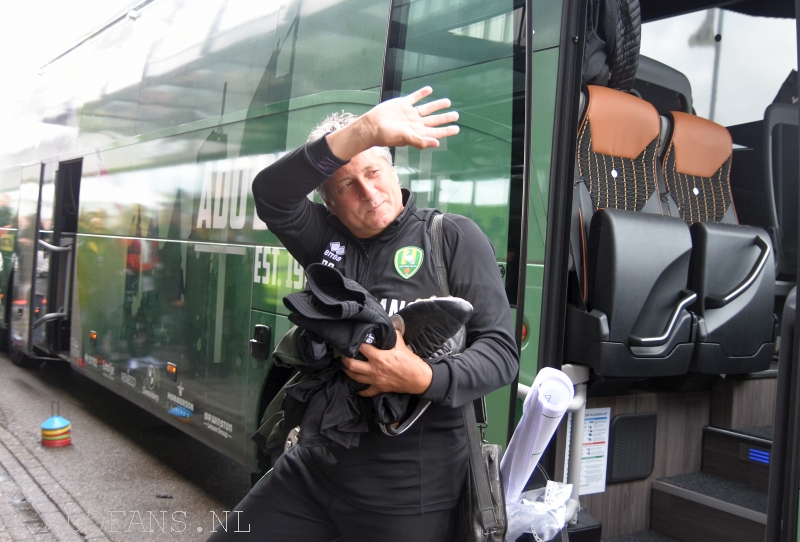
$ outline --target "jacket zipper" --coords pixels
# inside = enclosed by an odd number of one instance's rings
[[[357,273],[357,277],[356,281],[363,287],[368,290],[366,280],[368,276],[369,267],[371,256],[371,249],[368,253],[361,244],[357,241],[356,241],[363,255],[364,259],[361,266]]]

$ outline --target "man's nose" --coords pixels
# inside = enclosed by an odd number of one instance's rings
[[[362,199],[368,200],[373,198],[377,192],[376,188],[373,182],[369,180],[363,179],[359,179],[358,183]]]

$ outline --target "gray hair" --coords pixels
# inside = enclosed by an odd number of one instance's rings
[[[320,122],[308,135],[307,142],[315,141],[325,136],[326,134],[334,132],[348,126],[357,120],[359,116],[343,111],[340,113],[337,112],[330,115]],[[389,147],[371,147],[376,153],[387,161],[389,165],[393,167],[392,156]],[[327,204],[330,200],[327,184],[327,180],[318,186],[316,190],[323,201]]]

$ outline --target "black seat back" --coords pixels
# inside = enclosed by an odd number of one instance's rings
[[[744,147],[734,150],[734,165],[731,172],[731,188],[736,202],[740,223],[764,228],[770,235],[775,252],[776,275],[779,280],[797,282],[797,235],[798,229],[797,214],[799,177],[797,160],[798,138],[798,105],[778,103],[767,107],[763,120],[729,127],[734,143]]]
[[[657,182],[657,159],[659,143],[660,121],[658,113],[652,105],[631,95],[603,87],[587,86],[588,102],[578,134],[578,173],[586,185],[593,204],[593,210],[609,208],[661,213]]]
[[[737,223],[729,181],[732,155],[732,138],[724,127],[700,117],[676,111],[671,113],[672,125],[670,136],[663,159],[663,172],[667,190],[677,202],[681,218],[690,224],[700,222]]]
[[[672,127],[663,160],[663,173],[667,189],[678,205],[681,218],[691,225],[693,248],[689,288],[699,296],[692,308],[698,319],[698,330],[692,368],[698,372],[717,374],[747,373],[766,369],[771,361],[774,337],[774,263],[768,234],[763,229],[738,225],[729,181],[732,159],[732,138],[725,128],[711,121],[681,112],[672,112],[671,117]]]
[[[591,219],[588,233],[582,225],[573,229],[573,246],[581,246],[580,256],[573,255],[577,270],[583,275],[582,288],[567,310],[565,357],[568,361],[590,365],[598,376],[629,379],[684,374],[688,368],[693,348],[694,319],[686,309],[696,296],[686,290],[691,250],[691,240],[687,224],[678,218],[662,216],[658,178],[661,119],[652,105],[632,95],[602,87],[589,86],[586,91],[587,105],[578,134],[577,177],[575,184],[574,199],[576,221]]]
[[[798,167],[797,153],[798,149],[798,104],[772,104],[766,110],[764,124],[764,138],[768,151],[764,152],[765,162],[764,175],[770,177],[774,196],[774,223],[775,231],[773,244],[776,248],[777,269],[779,277],[796,283],[797,267],[798,216]]]
[[[589,306],[606,314],[609,321],[609,336],[636,348],[639,356],[658,357],[670,351],[681,339],[689,341],[691,320],[687,311],[681,314],[682,319],[672,326],[686,326],[683,333],[674,333],[669,341],[660,341],[659,348],[654,348],[655,341],[643,341],[638,339],[661,336],[669,327],[673,310],[681,299],[689,295],[682,292],[686,289],[691,250],[690,232],[680,220],[641,213],[622,212],[609,209],[596,212],[592,220],[589,250]],[[650,351],[642,347],[651,346]]]
[[[662,63],[648,57],[640,56],[638,67],[633,86],[633,91],[643,99],[654,105],[660,115],[667,115],[673,111],[679,111],[691,113],[693,104],[691,86],[687,77],[682,73]]]

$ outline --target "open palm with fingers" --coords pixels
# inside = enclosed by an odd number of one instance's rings
[[[418,105],[414,105],[434,92],[431,87],[425,87],[409,95],[389,100],[377,105],[348,127],[328,135],[327,139],[333,154],[344,160],[348,160],[357,154],[373,146],[412,146],[419,149],[439,146],[439,139],[455,135],[459,132],[459,126],[448,124],[458,120],[459,114],[454,111],[439,114],[435,112],[451,107],[450,99],[445,98]]]

